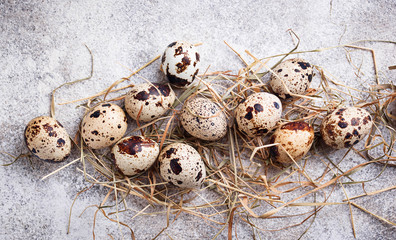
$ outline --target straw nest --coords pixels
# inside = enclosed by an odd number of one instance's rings
[[[123,176],[114,166],[110,157],[110,150],[95,151],[86,147],[78,133],[73,139],[80,152],[80,157],[72,161],[45,177],[52,175],[72,164],[81,163],[79,171],[91,185],[77,194],[76,198],[96,185],[104,186],[108,191],[101,204],[95,205],[97,209],[95,216],[100,213],[110,220],[129,229],[132,238],[135,239],[133,227],[119,220],[119,215],[131,210],[128,206],[128,199],[132,196],[143,199],[148,205],[136,213],[135,217],[154,214],[163,214],[167,220],[167,225],[155,238],[165,233],[166,228],[182,213],[200,218],[211,227],[218,229],[215,239],[223,230],[228,229],[228,238],[232,239],[234,222],[244,222],[251,226],[253,235],[258,234],[263,231],[278,231],[306,223],[306,229],[301,236],[307,232],[318,212],[328,205],[348,204],[353,231],[355,233],[352,211],[353,206],[391,225],[396,224],[364,208],[353,201],[356,198],[373,195],[396,188],[394,186],[357,196],[348,196],[345,191],[347,185],[356,184],[364,185],[364,181],[355,180],[351,175],[374,164],[383,164],[383,170],[369,181],[374,181],[388,167],[394,167],[393,147],[395,139],[395,130],[396,112],[392,112],[395,96],[393,84],[380,82],[378,74],[374,50],[358,46],[366,40],[333,47],[308,51],[298,51],[299,38],[295,35],[298,42],[290,52],[264,58],[259,58],[246,51],[250,61],[243,59],[239,53],[226,43],[240,58],[244,65],[236,74],[226,71],[213,72],[208,69],[188,88],[179,92],[178,98],[167,115],[147,124],[141,125],[137,120],[137,127],[127,134],[139,133],[158,141],[161,149],[170,143],[183,142],[191,145],[198,150],[206,166],[207,176],[201,189],[180,189],[161,180],[157,166],[152,167],[149,171],[132,177]],[[273,68],[290,55],[325,51],[333,48],[355,49],[372,52],[375,75],[374,84],[366,90],[356,89],[339,83],[324,68],[315,65],[315,80],[320,81],[316,88],[309,88],[305,94],[296,96],[291,100],[283,101],[283,115],[280,124],[293,121],[302,120],[310,123],[315,129],[315,140],[309,154],[299,161],[290,166],[285,167],[271,160],[268,153],[270,132],[264,137],[249,138],[238,131],[234,121],[234,110],[242,99],[255,92],[269,92],[269,86],[261,79],[271,73]],[[350,148],[341,160],[334,161],[331,156],[331,150],[321,142],[319,127],[322,119],[330,112],[341,105],[351,105],[366,108],[373,118],[374,124],[366,141]],[[201,141],[187,135],[178,122],[178,114],[180,107],[185,100],[197,94],[218,103],[228,118],[228,133],[222,141],[210,142]],[[116,88],[122,82],[129,81],[147,66],[156,62],[161,56],[157,56],[129,76],[116,81],[112,85],[95,95],[63,104],[79,103],[88,110],[97,103],[119,101],[125,98],[123,92],[134,84]],[[291,225],[282,225],[277,229],[264,229],[256,224],[259,218],[293,218],[295,223]],[[338,165],[351,153],[366,160],[347,169]],[[93,72],[93,58],[91,52],[92,62],[91,76],[57,87],[52,94],[51,115],[55,116],[55,92],[62,86],[90,79]],[[327,201],[335,191],[344,191],[345,199],[339,203]],[[312,161],[320,162],[325,166],[320,173],[310,171],[309,166]],[[210,200],[201,196],[204,191],[211,191]],[[269,61],[274,59],[278,61],[274,66],[268,66]],[[119,96],[109,99],[109,93],[119,93]],[[157,211],[156,206],[162,206],[165,210]],[[390,45],[396,42],[380,41]],[[152,212],[146,210],[150,207],[154,207]],[[27,155],[20,155],[16,160]]]

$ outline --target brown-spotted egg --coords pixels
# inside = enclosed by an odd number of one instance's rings
[[[25,129],[24,135],[26,144],[31,153],[43,160],[55,162],[61,161],[65,159],[70,154],[72,145],[71,141],[64,127],[55,119],[51,117],[47,116],[41,116],[31,120],[27,125]]]
[[[175,185],[182,188],[199,188],[204,180],[206,176],[205,166],[202,160],[200,155],[194,148],[189,145],[181,143],[173,143],[164,148],[161,152],[159,156],[160,172],[161,177],[166,181],[170,182]]]
[[[274,68],[269,83],[274,93],[279,97],[283,99],[293,97],[287,92],[287,88],[292,94],[297,94],[301,95],[304,94],[310,85],[313,75],[313,70],[312,66],[308,62],[303,59],[297,58],[289,59],[284,61]]]
[[[181,111],[180,116],[180,120],[183,127],[188,133],[197,138],[204,140],[213,141],[218,140],[224,137],[227,132],[227,120],[225,115],[217,104],[206,98],[200,97],[195,97],[185,102]]]
[[[173,104],[175,100],[175,94],[171,87],[167,84],[149,83],[144,83],[133,86],[125,97],[125,108],[129,116],[136,120],[139,114],[139,121],[147,122],[155,119],[163,115]]]
[[[239,130],[244,133],[250,137],[260,136],[265,134],[273,128],[274,128],[281,118],[282,110],[282,105],[280,99],[274,95],[269,93],[263,92],[255,93],[247,97],[245,101],[241,102],[238,106],[235,111],[236,119],[238,126]]]
[[[325,117],[322,122],[320,129],[321,134],[324,141],[328,145],[334,148],[339,149],[344,148],[348,148],[356,144],[361,140],[369,133],[373,123],[372,119],[369,113],[365,109],[354,107],[348,107],[346,108],[341,108],[337,109]]]
[[[183,88],[188,87],[194,80],[199,71],[200,56],[197,51],[195,46],[187,42],[177,41],[169,44],[162,56],[162,62],[161,66],[162,70],[166,75],[169,81],[172,85],[176,87]]]
[[[125,114],[123,110],[118,105],[110,103],[102,103],[95,107],[86,114],[81,124],[81,130],[80,128],[81,135],[87,145],[88,146],[94,149],[98,149],[110,146],[122,138],[126,131],[127,127],[127,119]]]
[[[270,148],[270,154],[273,159],[285,165],[294,163],[294,161],[297,161],[306,155],[310,149],[312,145],[314,138],[314,130],[312,126],[305,122],[300,121],[298,122],[293,122],[287,123],[281,126],[275,131],[270,140],[270,144],[277,143],[279,144],[271,147]],[[293,160],[288,156],[290,155],[293,159]]]
[[[157,158],[159,153],[159,148],[158,144],[154,141],[150,139],[143,136],[131,136],[120,139],[113,147],[112,150],[112,157],[114,161],[116,166],[124,175],[129,176],[137,174],[145,171],[151,167]]]

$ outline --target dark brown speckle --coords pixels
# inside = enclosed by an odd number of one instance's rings
[[[358,131],[359,130],[354,129],[352,133],[355,137],[356,136],[360,137],[360,135]]]
[[[168,48],[172,47],[178,43],[176,41],[171,43],[166,47],[170,47]]]
[[[354,136],[352,134],[348,132],[345,137],[345,139],[350,139]]]
[[[190,64],[190,62],[191,62],[189,57],[188,56],[184,56],[182,59],[182,61],[176,64],[177,69],[176,71],[178,74],[184,72]]]
[[[338,125],[340,128],[346,128],[348,125],[348,123],[340,121],[339,120]]]
[[[200,170],[195,178],[195,179],[197,182],[201,179],[202,175],[202,170]]]
[[[90,115],[90,118],[98,118],[100,115],[100,110],[98,110],[94,112]]]
[[[262,112],[263,110],[263,106],[260,104],[255,104],[254,107],[256,115],[258,112]]]
[[[180,78],[176,76],[175,76],[169,72],[169,66],[167,66],[166,73],[166,75],[170,83],[176,86],[181,87],[185,87],[189,82],[185,79]]]
[[[276,102],[274,102],[274,107],[277,109],[281,108],[280,107],[280,105]],[[290,94],[289,96],[291,97]]]
[[[175,148],[171,148],[167,150],[166,153],[166,157],[169,158],[171,157],[171,155],[176,153],[176,149]]]
[[[117,144],[121,154],[135,155],[137,152],[141,152],[142,151],[142,147],[152,147],[156,144],[155,143],[149,140],[147,140],[138,136],[133,136],[131,137],[130,137]]]
[[[306,69],[311,67],[311,65],[307,62],[297,62],[300,67],[305,70]]]
[[[57,141],[57,147],[59,148],[64,146],[65,144],[65,140],[61,138],[60,137]]]
[[[171,159],[170,164],[171,169],[172,171],[175,175],[179,175],[181,173],[182,169],[179,163],[177,162],[179,162],[179,158],[173,158],[175,159]]]
[[[253,107],[249,107],[251,106],[247,107],[246,112],[247,112],[244,118],[248,120],[251,120],[253,117],[252,110],[253,112]]]
[[[313,131],[313,127],[311,126],[307,123],[302,121],[297,121],[299,122],[293,122],[287,123],[281,126],[281,129],[285,129],[295,131]]]

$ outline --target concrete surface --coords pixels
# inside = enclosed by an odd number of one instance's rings
[[[16,1],[1,0],[0,6],[0,94],[2,101],[0,109],[0,150],[16,155],[27,151],[23,141],[23,131],[27,122],[36,116],[49,114],[50,94],[51,90],[63,83],[88,76],[90,69],[90,57],[83,44],[88,45],[94,54],[95,71],[92,79],[60,90],[56,98],[57,103],[89,96],[103,89],[116,80],[129,75],[131,69],[136,69],[163,51],[165,46],[176,39],[204,43],[200,48],[203,66],[211,66],[211,70],[231,70],[235,72],[243,66],[239,60],[223,42],[225,40],[241,53],[248,48],[255,56],[264,57],[289,51],[294,46],[287,29],[293,29],[301,39],[300,50],[310,50],[365,39],[396,40],[396,2],[392,0],[368,1],[358,0],[308,1],[232,1],[228,3],[215,0],[193,1],[96,1],[92,0]],[[92,239],[94,208],[90,208],[79,217],[82,211],[91,204],[100,204],[107,190],[98,186],[79,197],[72,213],[71,233],[66,234],[69,209],[76,194],[89,185],[76,169],[80,164],[74,165],[43,181],[39,179],[61,166],[33,159],[33,168],[26,159],[8,167],[0,167],[0,239]],[[374,82],[372,60],[369,52],[353,50],[351,54],[353,61],[361,67],[361,74],[347,62],[343,48],[323,52],[298,55],[326,69],[342,82],[363,89]],[[302,239],[353,239],[348,205],[326,206],[317,216],[315,221]],[[160,237],[160,239],[210,239],[217,233],[219,226],[213,228],[202,220],[183,213]],[[353,214],[358,239],[396,239],[396,228],[384,223],[353,207]],[[119,216],[133,228],[137,239],[152,239],[166,224],[164,215],[130,218],[135,214],[131,212]],[[395,189],[375,196],[358,199],[356,203],[396,223]],[[375,49],[381,82],[395,81],[396,71],[388,71],[387,66],[396,65],[396,45],[380,43],[365,43],[359,45]],[[56,115],[71,135],[75,134],[83,110],[75,104],[57,106]],[[111,239],[110,234],[116,239],[123,239],[116,224],[98,215],[95,228],[96,239]],[[280,231],[255,233],[258,239],[296,239],[309,227],[309,221],[303,225]],[[381,176],[365,185],[365,190],[369,192],[396,185],[395,168],[387,168]],[[302,220],[289,219],[254,219],[255,224],[264,229],[276,229]],[[157,62],[140,73],[144,77],[153,81],[163,81]],[[253,239],[253,232],[250,226],[237,219],[237,239]],[[353,176],[359,180],[373,179],[381,170],[381,166],[370,166]],[[350,154],[341,166],[347,169],[364,161],[354,154]],[[131,208],[138,211],[146,206],[145,201],[131,197],[128,201]],[[346,197],[338,185],[329,201],[338,202]],[[361,185],[345,187],[349,196],[363,194]],[[325,166],[318,160],[313,160],[310,171],[313,175]],[[332,152],[332,158],[336,161],[343,157],[345,150]],[[218,238],[224,240],[227,236],[227,228]],[[1,162],[5,163],[11,160],[2,154]],[[127,230],[121,227],[125,239],[129,239]],[[294,209],[286,209],[281,215],[293,213]],[[211,193],[205,192],[203,196],[210,198]],[[147,211],[159,211],[164,209],[154,208]],[[143,81],[136,77],[131,80],[138,82]],[[77,156],[75,152],[70,159]]]

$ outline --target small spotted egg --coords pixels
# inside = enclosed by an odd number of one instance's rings
[[[88,146],[94,149],[98,149],[103,148],[110,146],[122,138],[126,131],[127,127],[127,119],[123,110],[118,105],[109,103],[103,103],[95,107],[86,114],[81,124],[81,135],[85,142]]]
[[[144,83],[133,86],[125,98],[125,107],[126,111],[133,119],[137,120],[139,114],[139,121],[147,122],[155,119],[161,116],[171,107],[175,100],[175,94],[168,84],[148,83]]]
[[[112,157],[117,167],[124,175],[129,176],[137,174],[145,171],[151,167],[157,158],[159,153],[159,148],[158,144],[154,141],[150,139],[143,136],[131,136],[120,139],[113,147],[112,150]]]
[[[250,137],[260,136],[265,134],[274,127],[279,121],[281,117],[282,111],[282,105],[278,97],[272,94],[264,92],[256,93],[251,95],[244,101],[239,104],[235,111],[237,124],[240,131],[244,133]]]
[[[70,154],[72,145],[68,134],[65,129],[58,121],[51,117],[47,116],[41,116],[31,120],[27,125],[25,129],[24,135],[26,144],[31,153],[43,160],[54,162],[58,162],[64,160]]]
[[[166,75],[169,81],[172,85],[176,87],[183,88],[188,87],[194,80],[199,71],[200,56],[196,49],[197,48],[188,42],[178,41],[179,42],[174,42],[169,45],[162,56],[162,62],[161,66],[162,70]]]
[[[185,102],[181,111],[180,118],[181,123],[183,127],[188,133],[197,138],[204,140],[213,141],[218,140],[224,137],[227,131],[227,120],[225,115],[217,104],[206,98],[200,97],[195,97]]]
[[[341,108],[337,109],[325,117],[322,122],[320,130],[323,139],[326,144],[334,148],[339,149],[344,148],[348,148],[356,144],[361,140],[369,133],[371,128],[373,124],[372,119],[370,115],[365,109],[354,107],[348,107],[346,108]]]
[[[278,96],[283,99],[293,97],[287,92],[287,88],[292,94],[297,94],[301,95],[304,94],[310,85],[313,75],[313,69],[311,65],[303,59],[297,58],[289,59],[284,61],[274,68],[269,83],[274,93]]]
[[[287,123],[281,126],[275,131],[270,140],[271,144],[276,143],[280,144],[270,147],[270,154],[273,159],[281,163],[286,165],[294,163],[292,159],[288,156],[290,155],[295,161],[299,160],[307,154],[311,147],[314,139],[314,130],[312,126],[305,122],[301,121],[297,122],[293,122]]]
[[[161,152],[159,156],[160,170],[160,174],[164,180],[170,182],[175,185],[182,188],[199,188],[204,180],[206,176],[205,166],[202,160],[200,155],[194,148],[189,145],[181,143],[173,143],[164,148]]]

